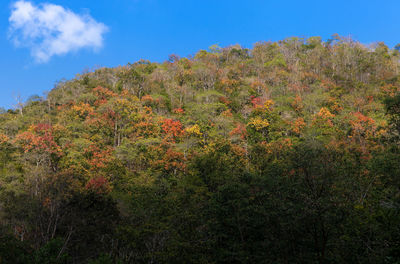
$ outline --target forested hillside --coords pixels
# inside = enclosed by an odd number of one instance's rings
[[[14,110],[3,111],[0,116],[0,263],[400,263],[400,49],[390,49],[383,43],[367,45],[335,35],[324,43],[318,36],[307,39],[291,38],[276,42],[261,42],[248,49],[236,45],[224,48],[213,46],[185,59],[172,55],[165,63],[153,63],[145,60],[115,68],[101,68],[60,83],[44,98],[33,96]]]

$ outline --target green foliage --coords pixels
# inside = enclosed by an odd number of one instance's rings
[[[199,52],[193,57],[181,58],[173,54],[165,63],[153,63],[145,60],[115,68],[100,68],[57,83],[46,99],[34,96],[13,110],[0,110],[0,263],[394,263],[400,263],[400,180],[400,151],[399,146],[400,124],[400,103],[399,48],[391,49],[383,43],[367,46],[351,39],[335,35],[325,43],[319,36],[305,39],[295,37],[276,42],[259,42],[250,50],[237,45],[222,48],[215,45]]]
[[[67,254],[62,252],[63,251],[64,241],[61,239],[56,239],[49,242],[37,251],[35,254],[33,263],[37,264],[41,263],[46,264],[59,264],[70,263],[70,260]]]

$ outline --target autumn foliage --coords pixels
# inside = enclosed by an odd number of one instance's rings
[[[283,263],[399,263],[400,191],[400,52],[379,42],[368,46],[351,39],[335,35],[325,42],[316,36],[306,39],[294,37],[276,42],[258,42],[251,49],[235,45],[222,48],[215,45],[186,58],[173,55],[162,64],[143,60],[113,68],[99,68],[58,84],[45,98],[28,100],[21,109],[11,109],[0,112],[0,263]]]

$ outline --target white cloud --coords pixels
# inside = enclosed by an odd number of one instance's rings
[[[16,2],[12,5],[12,11],[9,20],[9,36],[16,46],[21,47],[26,47],[31,50],[31,54],[37,62],[42,63],[47,62],[53,55],[62,55],[84,48],[88,48],[97,49],[102,47],[103,43],[103,34],[107,31],[107,27],[102,23],[97,22],[90,15],[79,15],[61,6],[52,4],[42,4],[37,6],[28,1],[21,0]]]

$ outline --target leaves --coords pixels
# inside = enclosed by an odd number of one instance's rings
[[[223,48],[211,47],[185,59],[173,54],[165,63],[152,63],[144,60],[114,68],[101,68],[78,76],[74,79],[58,83],[45,99],[31,100],[17,111],[9,110],[0,112],[0,183],[1,231],[7,235],[7,241],[0,237],[0,260],[25,263],[51,261],[128,263],[315,263],[399,263],[399,201],[398,178],[400,169],[399,132],[399,54],[382,43],[368,47],[356,41],[335,35],[332,39],[324,42],[318,37],[304,39],[295,37],[276,42],[259,42],[250,50],[237,45]],[[15,258],[6,252],[20,254],[22,258]]]

